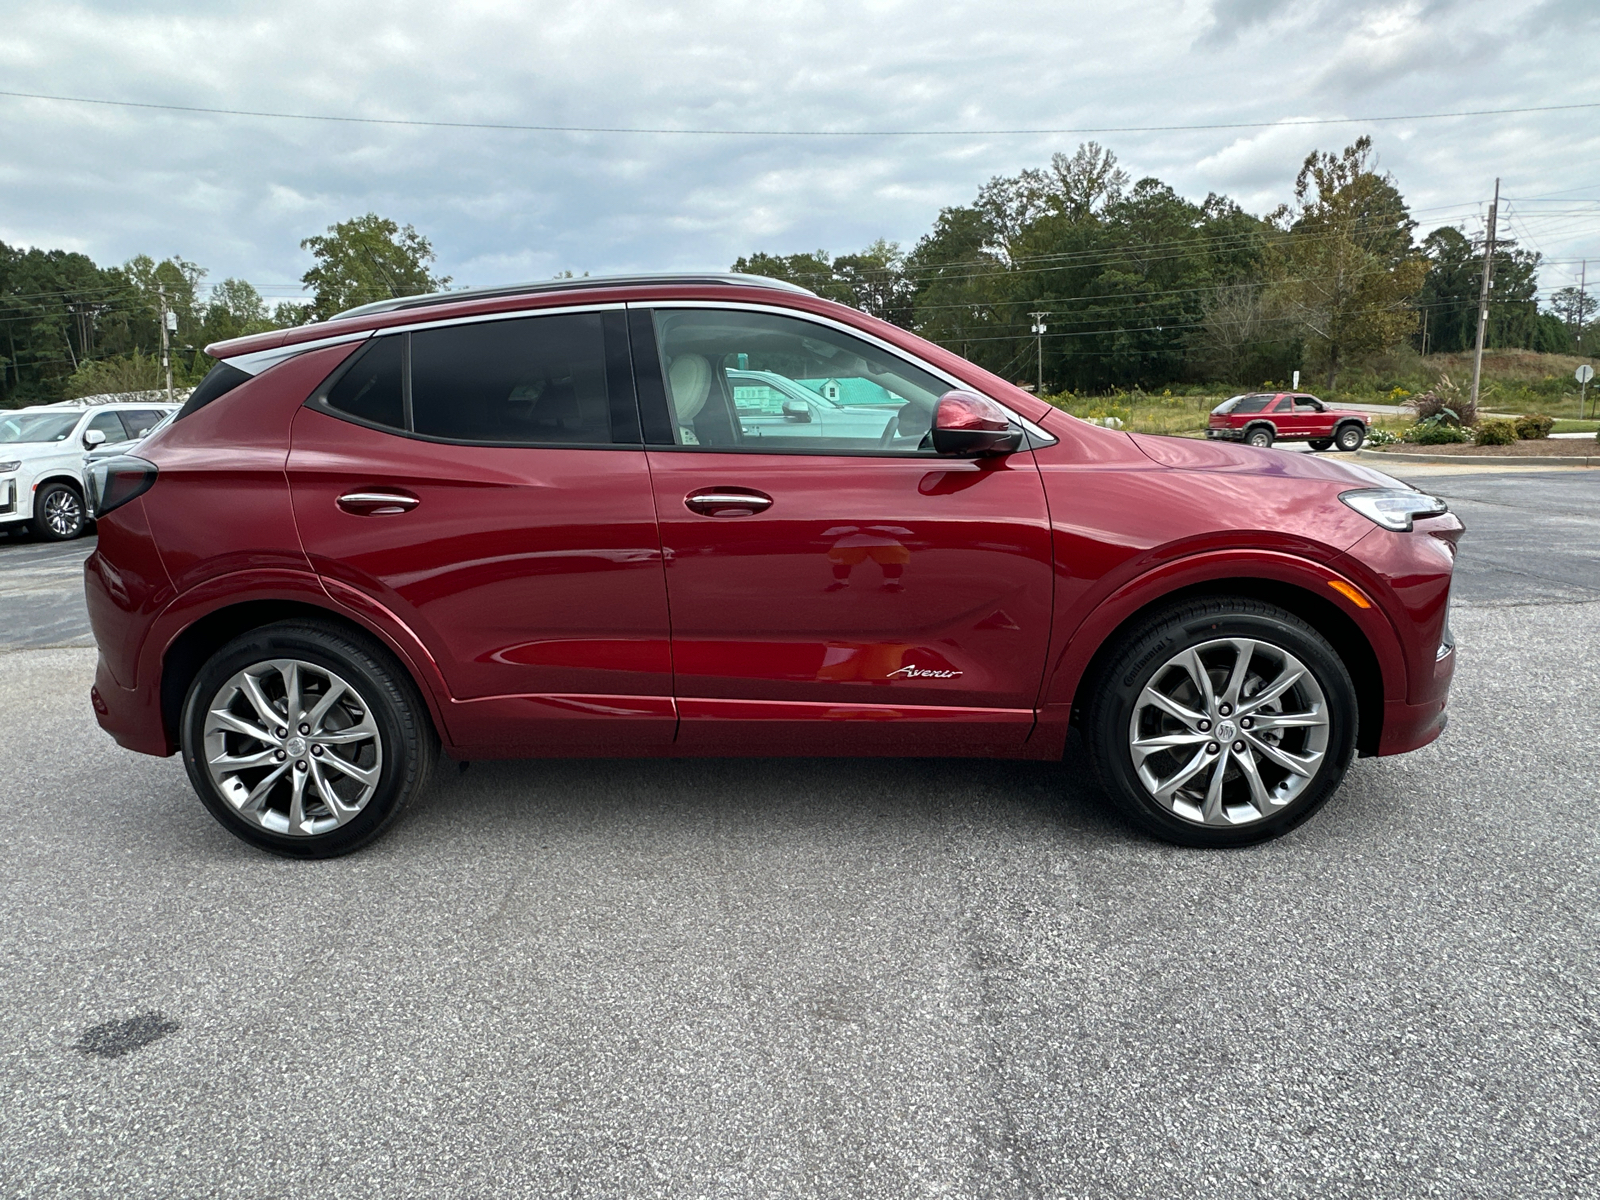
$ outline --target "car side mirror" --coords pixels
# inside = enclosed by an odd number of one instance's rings
[[[102,430],[90,429],[85,432],[82,439],[85,449],[92,450],[106,441],[106,435]]]
[[[974,392],[954,389],[941,396],[936,409],[931,435],[934,450],[940,455],[959,456],[977,456],[1007,454],[1019,450],[1023,443],[1023,430],[1011,422],[1005,411],[993,401]]]
[[[782,414],[786,420],[797,423],[809,423],[813,420],[810,407],[805,401],[797,399],[788,399],[782,403]]]

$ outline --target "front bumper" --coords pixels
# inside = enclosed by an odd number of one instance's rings
[[[0,523],[15,520],[25,519],[21,509],[21,491],[18,479],[11,477],[0,478]]]

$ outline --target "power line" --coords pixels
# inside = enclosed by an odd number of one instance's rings
[[[0,96],[73,104],[272,119],[412,127],[558,133],[754,137],[938,137],[1071,135],[1252,129],[1274,127],[1380,123],[1600,109],[1600,102],[1575,104],[1341,118],[1288,118],[1272,121],[1130,126],[1039,128],[837,130],[730,129],[682,127],[587,126],[429,120],[279,112],[143,102],[0,90]]]

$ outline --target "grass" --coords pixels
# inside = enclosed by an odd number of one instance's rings
[[[1406,347],[1345,372],[1337,389],[1326,390],[1307,374],[1301,376],[1302,389],[1335,406],[1350,403],[1394,405],[1395,417],[1376,416],[1372,426],[1398,433],[1414,423],[1414,416],[1404,406],[1409,397],[1437,388],[1442,375],[1464,390],[1471,388],[1472,353],[1420,355]],[[1480,411],[1492,413],[1542,412],[1557,418],[1556,432],[1587,431],[1600,427],[1595,421],[1577,422],[1579,394],[1573,371],[1588,359],[1520,350],[1489,350],[1484,353]],[[1065,393],[1043,398],[1075,416],[1087,418],[1114,416],[1133,432],[1192,436],[1203,432],[1211,409],[1228,397],[1247,391],[1287,389],[1289,380],[1231,384],[1175,385],[1158,393],[1138,390],[1092,395]],[[1600,404],[1592,383],[1588,411]]]

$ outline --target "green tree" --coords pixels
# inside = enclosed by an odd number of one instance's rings
[[[1355,357],[1383,350],[1408,338],[1418,325],[1414,303],[1428,270],[1427,261],[1411,247],[1415,223],[1391,177],[1378,174],[1371,164],[1371,138],[1363,137],[1338,155],[1314,151],[1304,162],[1295,182],[1295,204],[1283,206],[1273,214],[1273,220],[1287,236],[1281,245],[1279,294],[1325,373],[1328,388],[1335,388],[1341,369]]]
[[[313,319],[325,320],[344,310],[375,301],[439,291],[447,287],[451,278],[431,276],[429,266],[437,258],[429,241],[408,224],[402,228],[393,221],[370,213],[329,227],[327,234],[304,238],[300,247],[311,251],[317,263],[302,276],[303,285],[314,292]]]
[[[1418,298],[1418,306],[1425,314],[1426,347],[1423,343],[1424,328],[1419,326],[1415,339],[1418,349],[1444,353],[1458,352],[1470,348],[1475,342],[1482,254],[1459,228],[1445,226],[1433,231],[1422,243],[1422,250],[1427,260],[1427,271]]]

